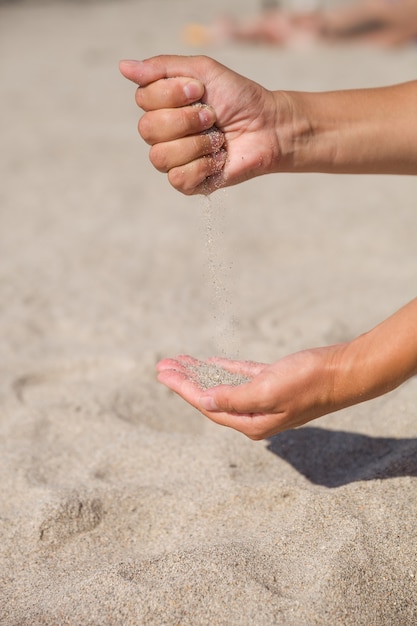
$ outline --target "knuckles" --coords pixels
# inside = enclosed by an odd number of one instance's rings
[[[160,144],[156,144],[151,147],[149,155],[150,160],[153,166],[159,171],[163,173],[167,173],[170,169],[169,167],[167,155],[166,148]]]
[[[171,169],[168,173],[168,179],[171,185],[177,190],[181,192],[186,195],[193,195],[195,192],[195,186],[191,184],[190,180],[183,168],[178,167]]]
[[[153,131],[154,125],[147,114],[144,114],[140,119],[138,123],[138,131],[144,141],[149,144],[153,144]]]

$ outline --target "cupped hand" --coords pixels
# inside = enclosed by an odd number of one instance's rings
[[[209,359],[203,363],[211,363],[228,371],[250,379],[249,382],[236,386],[228,385],[221,385],[205,390],[199,385],[195,374],[202,362],[188,356],[182,356],[172,359],[164,359],[158,363],[158,380],[176,393],[206,416],[216,423],[236,429],[254,440],[259,440],[291,428],[297,427],[311,420],[341,408],[349,404],[343,394],[335,395],[336,383],[336,373],[343,349],[343,344],[339,345],[302,351],[284,358],[271,365],[266,364],[220,358]]]
[[[208,193],[220,187],[233,185],[256,176],[275,171],[280,155],[280,147],[276,131],[277,111],[277,94],[265,89],[258,84],[234,72],[212,59],[202,56],[189,57],[164,55],[141,61],[121,61],[120,66],[121,74],[139,85],[136,94],[136,102],[145,112],[139,122],[139,132],[145,141],[151,145],[150,160],[157,169],[168,174],[169,180],[174,187],[185,194]],[[283,98],[278,116],[285,118],[287,100]]]

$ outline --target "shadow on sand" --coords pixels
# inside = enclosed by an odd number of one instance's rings
[[[334,431],[313,427],[303,427],[270,437],[267,449],[286,461],[313,483],[331,488],[337,487],[357,481],[384,479],[403,476],[417,476],[417,439],[378,438],[342,431]]]

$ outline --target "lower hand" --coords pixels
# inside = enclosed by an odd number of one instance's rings
[[[271,365],[219,358],[213,358],[203,363],[211,363],[251,380],[238,386],[222,385],[205,390],[200,387],[196,379],[195,372],[201,362],[189,356],[181,356],[174,359],[164,359],[158,365],[158,380],[174,391],[203,414],[216,423],[234,428],[254,440],[259,440],[273,435],[284,430],[300,426],[311,420],[341,408],[345,405],[341,395],[339,399],[334,395],[337,366],[341,359],[344,348],[340,345],[303,351],[284,358]]]

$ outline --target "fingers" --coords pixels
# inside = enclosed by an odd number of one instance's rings
[[[153,165],[160,171],[165,173],[169,172],[169,181],[174,188],[188,195],[199,193],[207,194],[223,185],[220,181],[210,177],[221,172],[225,164],[227,156],[226,152],[223,148],[225,139],[223,133],[213,126],[216,118],[213,108],[198,104],[188,107],[151,111],[145,114],[139,122],[139,133],[152,147],[150,153],[150,159]]]
[[[188,196],[197,193],[208,193],[222,185],[217,181],[207,179],[222,171],[227,157],[226,152],[222,148],[224,144],[224,134],[213,126],[216,120],[214,110],[209,106],[197,104],[192,106],[175,109],[166,109],[147,112],[139,122],[139,132],[145,141],[152,146],[150,153],[150,159],[153,165],[161,172],[169,172],[168,178],[172,186]]]
[[[159,372],[157,377],[158,381],[162,383],[192,405],[197,408],[198,394],[198,387],[189,377],[187,373],[178,369],[167,369]]]
[[[264,439],[286,428],[286,417],[285,412],[278,411],[271,401],[268,388],[261,379],[255,379],[247,383],[235,387],[229,386],[219,386],[211,389],[198,398],[196,408],[215,423],[235,429],[255,441]]]
[[[234,360],[226,358],[218,357],[211,357],[208,361],[216,364],[232,372],[238,373],[249,378],[253,378],[261,373],[268,365],[264,363],[250,361]]]
[[[119,67],[122,74],[130,80],[141,86],[145,86],[151,83],[164,78],[171,78],[181,76],[189,76],[195,78],[200,78],[204,84],[213,72],[214,68],[221,68],[222,66],[211,59],[203,56],[160,55],[143,61],[131,60],[127,60],[121,61]]]
[[[224,134],[214,128],[207,132],[184,138],[178,141],[164,142],[153,145],[150,151],[149,158],[155,168],[162,172],[166,173],[173,168],[181,166],[191,162],[201,157],[214,154],[220,151],[224,143]]]
[[[204,394],[196,382],[195,371],[203,363],[189,356],[183,355],[173,359],[164,359],[157,366],[159,380],[184,397],[188,401],[192,400],[192,404],[201,410],[208,412],[218,412],[234,414],[256,414],[269,412],[272,408],[270,398],[270,388],[272,381],[267,371],[265,375],[261,373],[248,383],[236,386],[222,385],[210,389]],[[255,372],[262,371],[266,365],[239,361],[232,361],[228,359],[212,358],[205,363],[214,363],[231,372],[238,373],[244,376],[252,377]],[[191,383],[192,387],[184,384],[186,380]],[[182,394],[186,392],[187,398]]]
[[[276,413],[273,416],[269,410],[261,411],[262,407],[269,407],[269,403],[263,400],[262,391],[268,391],[268,387],[256,380],[236,387],[223,385],[211,389],[204,394],[193,376],[193,368],[198,368],[203,363],[189,356],[183,355],[174,359],[164,359],[157,364],[158,380],[180,396],[204,415],[217,424],[229,427],[241,432],[253,440],[261,440],[285,428],[285,414],[280,415]],[[231,361],[227,359],[211,358],[205,363],[214,363],[237,373],[248,372],[255,372],[258,368],[265,369],[266,365],[247,362]]]
[[[161,360],[157,365],[157,371],[172,369],[184,372],[190,371],[190,368],[196,367],[205,363],[212,363],[230,372],[238,374],[248,378],[253,378],[258,375],[264,370],[269,367],[267,364],[250,361],[234,360],[223,357],[213,357],[209,358],[205,361],[201,361],[189,355],[180,355],[174,358],[166,358]]]
[[[212,155],[206,156],[179,167],[175,167],[169,170],[168,175],[169,181],[174,188],[187,195],[191,195],[200,193],[206,195],[223,186],[225,180],[223,176],[223,169],[227,159],[227,153],[223,150]]]
[[[268,386],[260,379],[254,379],[249,382],[235,387],[231,387],[221,386],[213,388],[200,396],[199,401],[199,406],[208,411],[215,412],[219,411],[224,413],[249,415],[267,413],[273,409],[268,391]]]
[[[194,134],[201,133],[211,128],[216,123],[216,115],[212,107],[205,105],[198,104],[193,106],[169,109],[162,109],[155,111],[149,111],[139,120],[139,133],[146,142],[151,145],[158,143],[172,141],[176,139]]]
[[[231,412],[227,410],[211,410],[202,406],[201,389],[189,376],[186,365],[174,361],[170,363],[166,359],[164,364],[159,366],[158,381],[164,384],[208,418],[215,423],[237,430],[253,440],[261,440],[281,430],[276,415],[271,428],[271,415],[267,413],[241,412]],[[222,386],[211,390],[223,404],[235,404],[232,400],[224,401],[218,392],[221,390],[232,395],[236,388],[228,386]],[[243,391],[245,387],[249,387],[251,383],[239,386],[239,391]]]
[[[203,97],[205,88],[201,81],[184,77],[159,80],[144,87],[139,87],[136,91],[135,97],[137,105],[145,111],[149,111],[167,108],[176,108],[186,106],[198,101]]]
[[[125,61],[120,64],[122,74],[139,85],[136,94],[136,102],[145,112],[138,124],[139,134],[151,146],[150,159],[153,165],[160,171],[168,174],[169,181],[174,188],[187,195],[202,193],[206,195],[226,184],[223,169],[227,159],[223,133],[215,127],[216,115],[213,108],[201,102],[205,94],[206,85],[223,66],[205,57],[160,56],[144,61]]]
[[[202,392],[201,388],[198,385],[193,374],[193,368],[199,367],[199,361],[188,356],[181,356],[174,359],[165,359],[158,363],[157,367],[158,375],[157,380],[179,395],[193,406],[198,409],[198,399]]]
[[[188,365],[197,365],[200,361],[188,355],[180,355],[175,358],[165,358],[161,360],[157,363],[157,371],[160,372],[172,369],[185,372]]]

